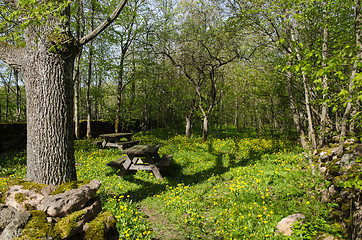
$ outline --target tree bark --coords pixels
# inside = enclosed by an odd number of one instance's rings
[[[322,81],[323,97],[322,109],[321,114],[321,119],[320,132],[319,139],[318,148],[320,148],[324,147],[325,143],[325,133],[326,129],[327,113],[327,104],[325,101],[327,94],[324,92],[327,90],[328,86],[328,78],[327,74],[324,74]],[[323,8],[324,6],[323,13],[323,18],[325,22],[324,25],[325,23],[323,34],[322,59],[323,59],[322,67],[325,69],[327,67],[326,60],[327,62],[328,38],[327,17],[327,11],[326,9],[327,1],[325,0],[323,2]]]
[[[341,123],[341,129],[339,145],[339,151],[338,149],[339,154],[343,154],[343,147],[344,139],[346,135],[347,124],[347,120],[350,114],[352,106],[352,98],[354,90],[353,89],[355,84],[354,79],[357,73],[358,68],[357,65],[360,60],[362,56],[362,52],[361,35],[361,21],[362,21],[360,5],[360,0],[356,0],[355,9],[355,31],[356,47],[358,47],[356,55],[356,60],[354,60],[350,77],[349,88],[349,93],[347,101],[346,107]]]
[[[86,137],[89,138],[91,137],[91,122],[92,118],[91,107],[90,88],[91,87],[92,75],[93,47],[93,42],[91,41],[89,46],[88,65],[88,75],[86,85],[86,99],[87,119],[87,126]],[[95,6],[93,1],[92,0],[91,11],[91,16],[90,22],[91,20],[90,27],[93,32],[94,26],[94,18]]]
[[[21,92],[19,84],[19,74],[17,70],[16,69],[12,69],[14,70],[14,74],[16,89],[16,120],[17,122],[20,121],[21,113]]]
[[[88,75],[86,85],[86,99],[87,117],[87,126],[86,137],[89,138],[91,137],[91,120],[92,116],[91,115],[91,104],[90,91],[92,75],[92,68],[93,50],[93,46],[91,41],[89,48],[88,65]]]
[[[191,136],[191,114],[186,114],[185,121],[186,119],[185,134],[186,138],[190,138]]]
[[[316,142],[314,129],[313,124],[312,117],[309,100],[311,98],[309,97],[308,80],[306,74],[304,70],[302,70],[302,75],[304,91],[305,100],[305,104],[307,116],[308,126],[309,133],[308,135],[311,141],[313,149],[316,149]],[[292,41],[296,42],[296,38],[294,32],[296,30],[291,29],[291,37]],[[300,56],[298,48],[296,46],[295,50],[297,57],[298,60],[301,61],[301,56]]]
[[[27,104],[27,180],[41,183],[58,185],[65,182],[76,180],[73,140],[74,133],[73,120],[73,101],[74,89],[72,77],[75,57],[80,47],[97,36],[102,31],[118,16],[126,1],[121,2],[114,12],[100,28],[87,35],[82,41],[76,42],[69,32],[69,22],[61,20],[54,16],[50,16],[47,23],[31,25],[24,31],[25,47],[17,47],[0,40],[0,59],[18,70],[24,80]],[[69,20],[70,8],[66,8],[65,15]]]
[[[287,71],[287,90],[289,99],[289,103],[292,114],[294,124],[296,128],[298,135],[299,135],[301,144],[303,149],[307,149],[307,146],[305,138],[305,134],[301,124],[300,121],[296,106],[295,102],[294,97],[292,86],[292,73],[289,71]],[[289,67],[291,65],[290,60],[288,63]]]
[[[81,55],[82,51],[81,50],[77,56],[77,60],[76,61],[77,63],[74,78],[74,114],[75,132],[75,137],[78,138],[80,137],[79,128],[80,117],[79,114],[80,114],[79,107],[79,103],[80,95],[79,97],[80,89],[80,78],[79,74],[80,70],[80,65]]]

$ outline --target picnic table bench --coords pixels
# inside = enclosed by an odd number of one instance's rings
[[[172,155],[165,155],[161,158],[158,153],[159,145],[135,145],[123,151],[122,153],[127,155],[121,157],[106,164],[114,169],[121,169],[124,173],[131,170],[151,170],[156,178],[164,180],[159,170],[168,167],[173,157]]]
[[[99,145],[101,145],[102,148],[109,147],[114,147],[118,148],[122,150],[128,147],[139,144],[140,140],[132,140],[133,133],[112,133],[108,134],[102,134],[98,136],[103,139],[98,141],[92,142]],[[128,140],[123,140],[126,139]]]

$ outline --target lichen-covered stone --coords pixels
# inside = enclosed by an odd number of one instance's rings
[[[29,213],[31,212],[23,212],[25,213],[20,213],[16,214],[14,218],[6,227],[3,231],[0,236],[0,240],[8,240],[13,239],[19,237],[22,233],[23,229],[29,218],[31,214]]]
[[[299,214],[294,214],[282,219],[277,225],[277,233],[280,233],[287,236],[291,236],[292,234],[292,228],[293,224],[301,219],[303,219],[306,217],[302,214],[298,213]]]
[[[15,185],[10,187],[6,194],[5,204],[9,206],[11,206],[22,212],[29,211],[35,209],[36,207],[41,201],[44,197],[43,195],[37,192],[32,189],[24,189],[22,185]]]
[[[15,208],[6,205],[0,204],[0,233],[5,229],[8,224],[15,218],[15,216],[18,212]]]

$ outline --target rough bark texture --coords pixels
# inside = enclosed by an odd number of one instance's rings
[[[27,52],[28,61],[22,71],[22,75],[25,80],[25,85],[27,105],[27,179],[31,181],[57,185],[63,182],[76,180],[73,141],[73,84],[72,77],[74,58],[71,52],[53,52],[49,50],[51,46],[45,39],[40,39],[36,47],[36,52],[29,48]]]
[[[185,118],[186,122],[185,130],[185,134],[186,138],[190,138],[191,136],[191,115],[187,114]]]
[[[323,8],[324,6],[323,13],[323,18],[325,22],[325,24],[323,34],[322,58],[323,60],[322,67],[325,68],[327,67],[327,62],[326,64],[328,45],[327,46],[328,41],[328,37],[327,18],[327,13],[326,9],[327,1],[325,0],[323,2]],[[320,135],[319,138],[318,148],[320,148],[324,147],[325,143],[325,134],[327,115],[327,102],[323,101],[321,115]],[[323,77],[322,82],[322,87],[324,91],[326,91],[328,87],[328,77],[326,73]],[[323,93],[323,100],[325,100],[326,98],[326,93]]]
[[[360,36],[361,38],[361,24],[362,18],[360,10],[360,0],[356,0],[355,9],[355,30],[356,46],[360,47],[357,51],[356,58],[357,60],[354,61],[350,77],[349,90],[349,96],[347,102],[345,111],[342,119],[341,126],[341,130],[339,146],[339,154],[343,154],[343,145],[347,127],[347,121],[349,117],[351,111],[352,105],[352,99],[353,89],[355,84],[354,79],[356,75],[358,69],[357,66],[359,59],[361,59],[362,55],[362,51],[361,47],[362,47]]]
[[[0,59],[10,66],[18,70],[23,78],[26,92],[27,108],[27,179],[31,181],[57,185],[61,183],[76,180],[73,140],[74,133],[73,122],[73,100],[74,90],[72,77],[75,57],[81,46],[98,36],[119,14],[128,0],[121,0],[110,17],[97,28],[78,42],[70,35],[69,26],[70,7],[66,8],[63,13],[66,19],[62,20],[57,16],[48,16],[44,17],[42,24],[30,24],[23,32],[25,47],[17,47],[0,40]],[[10,0],[7,4],[12,4]]]

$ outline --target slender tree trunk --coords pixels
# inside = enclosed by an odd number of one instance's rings
[[[361,35],[361,23],[362,19],[361,17],[360,0],[356,0],[355,11],[355,30],[356,46],[360,48],[357,49],[356,59],[353,64],[351,73],[350,77],[349,88],[349,94],[347,102],[346,107],[341,123],[341,129],[339,145],[339,154],[343,154],[343,145],[347,127],[347,120],[350,114],[352,106],[352,101],[353,89],[355,84],[354,79],[356,75],[358,69],[357,65],[360,60],[362,56],[362,52]]]
[[[321,117],[320,133],[318,147],[321,148],[325,145],[325,133],[326,129],[327,113],[327,104],[325,100],[327,96],[326,92],[328,88],[328,78],[327,74],[325,74],[322,79],[323,99]],[[323,3],[323,18],[325,22],[323,37],[322,56],[323,61],[322,66],[325,69],[327,66],[326,62],[327,60],[327,53],[328,47],[327,43],[328,43],[327,12],[326,8],[327,2],[328,1],[324,0]]]
[[[208,136],[208,116],[206,115],[204,115],[203,120],[203,125],[202,140],[205,141],[206,141]]]
[[[302,73],[303,85],[304,88],[305,102],[307,117],[309,134],[308,134],[312,144],[313,149],[316,149],[316,142],[314,129],[313,125],[312,116],[311,112],[309,99],[311,98],[309,97],[308,80],[305,72],[303,69]],[[298,48],[295,48],[295,51],[297,55],[298,60],[301,61],[301,59]],[[292,41],[296,42],[296,39],[294,33],[295,29],[294,32],[292,29],[291,34]]]
[[[9,106],[10,102],[9,100],[10,94],[10,90],[11,78],[11,74],[10,72],[10,77],[8,78],[9,82],[7,84],[5,81],[6,97],[6,106],[5,121],[9,121],[10,110]]]
[[[191,136],[191,117],[192,115],[190,114],[186,114],[185,120],[186,120],[185,134],[186,138],[190,138]]]
[[[79,107],[79,103],[80,95],[79,97],[80,85],[80,78],[79,74],[80,70],[80,63],[82,51],[81,50],[77,56],[77,61],[76,59],[77,65],[76,63],[76,68],[74,76],[74,114],[75,132],[75,137],[78,138],[80,137],[79,129],[80,127],[79,125],[80,119],[79,113],[80,115]]]
[[[77,139],[81,137],[79,132],[80,128],[80,75],[80,70],[82,51],[83,48],[81,47],[79,52],[76,58],[76,67],[73,79],[74,85],[74,110],[75,136]],[[76,36],[78,43],[82,35],[84,35],[84,27],[85,23],[81,19],[83,16],[84,11],[83,10],[83,5],[82,0],[77,0],[77,4],[76,25]]]
[[[14,70],[14,74],[16,89],[16,120],[17,122],[20,121],[21,111],[21,93],[19,85],[19,75],[17,70],[15,68]]]
[[[305,138],[305,134],[300,121],[296,106],[295,102],[294,97],[292,86],[292,73],[289,71],[287,71],[287,90],[289,99],[289,103],[292,114],[294,124],[297,130],[298,136],[299,134],[301,144],[303,149],[307,149],[307,146]],[[291,64],[289,61],[288,63],[289,67]]]
[[[115,128],[115,132],[118,132],[119,130],[120,117],[122,105],[122,94],[124,86],[123,85],[124,64],[124,58],[123,54],[122,54],[119,67],[118,79],[117,94],[117,104],[116,111]]]
[[[87,130],[86,134],[87,138],[90,138],[91,136],[91,117],[92,119],[91,112],[91,104],[90,91],[92,75],[92,65],[93,53],[93,49],[92,42],[91,42],[89,47],[88,66],[88,75],[86,85],[86,100],[87,118]]]

